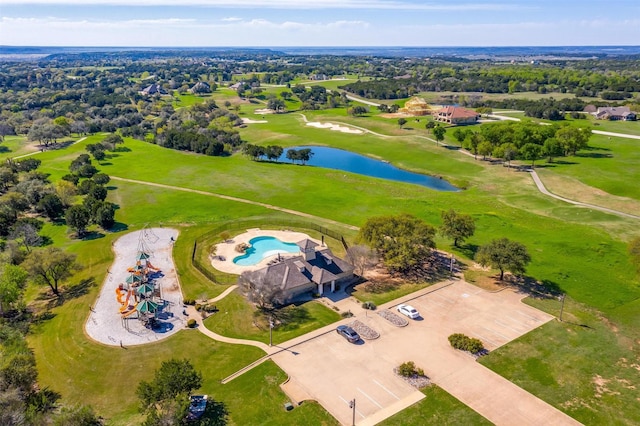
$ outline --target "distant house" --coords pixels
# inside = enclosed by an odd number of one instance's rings
[[[265,279],[280,286],[288,299],[310,292],[321,294],[327,291],[336,291],[336,284],[349,281],[353,278],[354,266],[334,255],[328,247],[318,249],[318,244],[308,239],[305,239],[297,243],[303,255],[290,258],[286,258],[282,261],[268,266],[257,271],[257,273],[265,275]]]
[[[154,83],[146,87],[139,92],[141,95],[150,96],[157,96],[166,95],[169,93],[159,85]]]
[[[190,92],[195,94],[204,93],[211,93],[211,89],[209,84],[205,82],[198,82],[190,89],[189,90]]]
[[[236,90],[237,90],[245,84],[244,82],[238,82],[229,86],[229,89]]]
[[[419,116],[430,115],[432,112],[430,105],[423,99],[418,97],[413,97],[405,103],[404,107],[399,109],[399,112],[414,116]]]
[[[583,111],[583,112],[591,114],[595,114],[597,111],[597,107],[594,105],[590,104],[586,106],[585,107]]]
[[[330,78],[325,74],[313,74],[309,76],[310,81],[311,80],[318,81],[329,80]]]
[[[452,106],[448,106],[439,110],[434,113],[434,120],[444,122],[451,124],[473,124],[477,122],[480,116],[477,112],[469,109],[458,107]]]
[[[635,121],[637,118],[636,114],[627,107],[600,107],[594,114],[596,118],[601,120],[622,121]]]

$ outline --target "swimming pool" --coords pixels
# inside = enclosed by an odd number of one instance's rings
[[[286,243],[275,237],[267,236],[254,237],[248,242],[252,246],[246,250],[245,254],[238,256],[233,259],[233,263],[242,266],[251,266],[256,264],[265,258],[280,253],[298,253],[300,250],[296,243]]]

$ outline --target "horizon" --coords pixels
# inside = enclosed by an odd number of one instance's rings
[[[539,47],[564,46],[634,46],[640,43],[640,3],[634,0],[619,0],[614,7],[594,1],[569,1],[539,0],[534,3],[524,0],[488,0],[475,3],[467,0],[451,0],[444,4],[414,0],[186,0],[176,6],[169,0],[3,0],[0,33],[5,46],[90,47],[249,47],[262,48],[270,46],[303,47],[474,47]]]

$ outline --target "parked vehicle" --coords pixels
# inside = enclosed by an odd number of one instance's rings
[[[341,325],[336,328],[337,333],[344,337],[345,339],[351,343],[359,342],[360,338],[360,337],[358,333],[350,327],[345,325]]]
[[[397,308],[398,312],[412,319],[415,319],[420,317],[420,313],[413,307],[411,305],[405,304],[399,304]]]

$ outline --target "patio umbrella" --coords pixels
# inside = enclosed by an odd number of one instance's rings
[[[142,252],[138,252],[136,259],[137,260],[145,260],[150,258],[150,255],[146,253]]]
[[[127,277],[126,282],[128,284],[138,283],[142,281],[142,279],[140,276],[136,275],[129,275],[131,276]]]
[[[158,304],[154,302],[148,300],[144,300],[144,301],[140,303],[136,306],[136,310],[140,313],[151,313],[155,312],[158,308]]]
[[[152,293],[155,289],[156,288],[152,285],[147,283],[148,284],[144,284],[138,287],[136,290],[139,294],[145,294]]]

